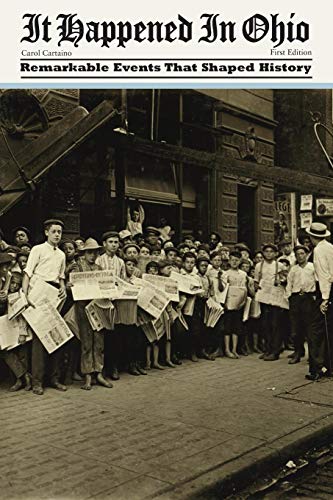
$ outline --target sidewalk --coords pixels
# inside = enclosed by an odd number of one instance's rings
[[[153,370],[147,376],[135,377],[124,374],[119,382],[115,382],[113,390],[95,386],[91,392],[82,391],[79,384],[74,385],[64,394],[48,388],[42,398],[25,392],[8,393],[5,386],[0,386],[0,498],[31,499],[135,499],[152,498],[169,499],[198,498],[220,498],[241,481],[251,481],[274,466],[282,465],[312,445],[315,440],[328,441],[333,435],[333,382],[327,379],[314,384],[303,379],[307,369],[306,361],[290,367],[284,354],[278,362],[265,362],[258,360],[256,355],[238,360],[218,359],[214,362],[204,361],[197,363],[186,361],[183,366],[161,372]]]

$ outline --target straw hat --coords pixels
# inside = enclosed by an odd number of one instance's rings
[[[330,231],[328,231],[327,227],[324,223],[315,222],[311,224],[309,228],[306,228],[306,233],[317,238],[325,238],[331,235]]]

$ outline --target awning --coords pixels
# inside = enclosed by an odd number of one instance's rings
[[[272,166],[265,164],[259,164],[231,157],[226,152],[218,153],[211,153],[200,151],[177,145],[154,142],[135,136],[136,137],[113,133],[110,137],[115,145],[138,156],[143,154],[152,158],[160,158],[166,161],[178,163],[183,163],[188,170],[188,175],[192,175],[191,166],[197,166],[211,170],[214,168],[223,174],[244,177],[277,185],[285,186],[290,191],[299,191],[313,193],[324,196],[333,196],[333,177],[325,176],[321,176],[303,171],[301,167],[293,169],[276,165]]]
[[[97,129],[118,114],[111,101],[104,101],[89,113],[84,107],[77,107],[65,117],[17,154],[16,161],[12,160],[0,166],[0,216],[4,214],[28,192],[34,188],[34,184],[57,162],[72,151]]]
[[[139,157],[136,155],[129,154],[125,174],[125,196],[130,198],[139,199],[143,201],[168,204],[179,204],[180,200],[178,190],[176,170],[173,162],[155,161],[151,158],[147,157],[143,155]]]

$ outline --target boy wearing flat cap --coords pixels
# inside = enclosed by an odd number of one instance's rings
[[[61,240],[64,223],[57,219],[49,219],[44,222],[44,232],[47,240],[44,243],[34,246],[29,255],[27,265],[24,270],[22,289],[26,296],[29,304],[28,292],[30,279],[35,276],[44,281],[59,289],[59,299],[63,301],[66,297],[65,278],[65,254],[58,247]],[[58,390],[65,391],[67,387],[59,382],[60,364],[62,347],[50,355],[49,355],[38,337],[34,333],[32,344],[32,375],[33,393],[39,395],[43,394],[43,389],[44,377],[47,363],[50,363],[50,378],[51,386]]]
[[[104,254],[99,256],[96,260],[96,264],[100,266],[102,270],[108,270],[112,271],[113,275],[122,279],[126,279],[126,273],[125,264],[122,258],[118,257],[117,253],[119,249],[120,243],[119,233],[114,231],[107,231],[102,236],[103,246],[105,250]],[[121,332],[117,326],[116,326],[114,331],[107,333],[105,339],[105,368],[108,373],[110,371],[111,380],[119,380],[118,366],[120,361],[123,343]]]
[[[296,257],[297,263],[291,267],[287,280],[286,294],[289,300],[290,310],[289,309],[292,331],[292,335],[295,351],[290,357],[289,364],[293,364],[298,363],[305,354],[304,344],[305,336],[308,340],[310,360],[310,373],[316,371],[312,365],[316,363],[316,354],[313,348],[313,340],[312,328],[313,318],[316,313],[315,309],[316,281],[314,268],[313,264],[307,261],[308,252],[308,248],[298,244],[294,249],[294,253]]]
[[[99,256],[96,261],[96,264],[100,266],[102,270],[108,270],[112,271],[114,276],[121,277],[119,278],[125,279],[126,275],[124,261],[117,254],[120,246],[120,242],[119,233],[114,231],[106,231],[102,236],[103,246],[105,250],[104,254]]]
[[[149,245],[154,246],[158,245],[159,241],[160,233],[158,229],[152,226],[148,226],[145,231],[146,236],[145,239],[146,243],[151,244]]]

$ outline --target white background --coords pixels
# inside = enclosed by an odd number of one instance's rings
[[[310,38],[308,42],[285,42],[278,50],[293,48],[312,51],[313,62],[305,62],[281,61],[274,64],[311,64],[312,68],[309,74],[313,76],[313,80],[272,79],[271,83],[297,83],[331,85],[333,81],[333,72],[331,58],[332,7],[330,3],[318,2],[306,5],[304,1],[292,1],[280,0],[278,4],[260,0],[250,3],[238,0],[226,3],[219,1],[207,1],[196,4],[189,0],[181,2],[174,0],[160,3],[143,0],[137,3],[101,1],[89,2],[58,0],[47,5],[45,1],[29,0],[29,2],[8,2],[2,16],[0,35],[2,59],[1,85],[51,83],[52,79],[45,73],[20,73],[20,62],[23,49],[31,51],[47,49],[51,51],[58,50],[72,51],[72,58],[247,58],[271,58],[270,48],[274,48],[269,36],[257,43],[251,43],[244,40],[241,31],[242,25],[245,20],[257,13],[263,14],[270,19],[270,14],[279,14],[279,19],[286,22],[290,21],[290,13],[295,12],[293,22],[304,21],[310,23]],[[82,39],[78,49],[70,43],[63,43],[59,48],[56,16],[61,13],[77,13],[81,21],[129,21],[133,23],[153,21],[176,22],[178,14],[193,22],[193,40],[186,44],[182,42],[142,43],[128,42],[126,48],[118,47],[114,41],[109,48],[103,48],[93,42],[89,43]],[[205,13],[220,14],[220,20],[237,22],[236,31],[237,39],[234,43],[217,41],[212,44],[197,41],[204,32],[199,29],[203,22],[199,17]],[[52,42],[20,43],[20,39],[27,33],[22,28],[27,21],[21,18],[26,13],[41,13],[42,17],[48,15],[53,24],[50,30]],[[170,83],[185,83],[191,86],[195,82],[204,85],[208,83],[217,85],[221,83],[232,85],[236,83],[246,84],[253,83],[254,79],[226,79],[226,73],[213,73],[221,79],[202,80],[195,77],[200,75],[209,76],[209,73],[177,73],[179,80],[170,80]],[[140,79],[108,80],[89,80],[89,83],[112,84],[145,83]],[[158,80],[162,73],[153,73],[154,79],[147,80],[148,86],[155,83],[167,84],[169,80]],[[79,83],[87,83],[86,79],[52,80],[58,84]],[[21,76],[43,76],[43,79],[21,79]],[[221,61],[217,64],[242,64],[242,62]],[[137,73],[117,73],[118,77],[123,75],[136,77]],[[270,86],[270,80],[258,80],[259,83]],[[279,77],[288,73],[270,73]],[[105,61],[112,70],[112,61]],[[181,78],[185,75],[191,76],[191,80]],[[58,76],[70,76],[64,73],[57,73]],[[28,61],[32,64],[38,64],[38,61]],[[111,77],[115,74],[111,72],[106,75]],[[287,55],[277,57],[293,58]],[[299,58],[312,56],[294,56]],[[67,64],[64,60],[58,64]]]

